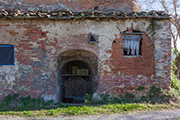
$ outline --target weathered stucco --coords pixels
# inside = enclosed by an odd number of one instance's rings
[[[64,20],[58,21],[38,19],[13,20],[13,19],[0,20],[0,44],[11,44],[15,46],[15,66],[0,66],[0,99],[1,99],[8,94],[19,93],[22,95],[30,95],[35,98],[40,97],[44,97],[45,100],[53,99],[55,101],[59,101],[59,86],[57,81],[59,80],[59,69],[58,59],[61,54],[71,50],[84,50],[97,57],[94,61],[98,71],[96,76],[99,81],[99,85],[96,93],[104,93],[119,94],[123,95],[130,92],[138,96],[146,94],[150,86],[154,84],[168,90],[171,82],[170,77],[171,41],[170,30],[170,23],[168,19],[147,19],[139,18],[137,19],[102,20],[101,21],[95,20]],[[121,33],[128,30],[135,30],[144,32],[143,36],[142,53],[142,57],[124,57],[122,47],[123,49],[123,36]],[[99,43],[88,43],[88,34],[91,32],[99,36]],[[147,88],[145,91],[137,91],[138,86],[143,86]]]

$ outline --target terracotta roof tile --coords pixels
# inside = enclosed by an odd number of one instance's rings
[[[4,9],[0,10],[0,18],[35,18],[40,18],[57,19],[75,19],[84,18],[88,19],[97,18],[114,18],[118,19],[123,18],[158,18],[156,19],[170,18],[170,16],[163,11],[157,11],[143,12],[145,11],[139,12],[128,12],[130,13],[124,12],[104,12],[100,11],[84,12],[80,12],[62,11],[55,11],[51,12],[45,11],[34,11],[22,12],[19,10],[2,10]]]

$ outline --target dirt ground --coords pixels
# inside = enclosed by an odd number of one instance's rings
[[[175,120],[179,120],[180,118],[180,109],[176,109],[178,110],[169,110],[157,111],[147,112],[137,113],[121,114],[109,114],[111,115],[106,114],[98,115],[82,116],[73,116],[67,117],[61,116],[54,118],[50,117],[46,118],[36,118],[30,117],[32,118],[26,117],[11,117],[0,116],[0,120],[168,120],[166,119]]]

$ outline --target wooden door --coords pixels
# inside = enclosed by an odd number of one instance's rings
[[[64,97],[64,102],[77,103],[85,101],[83,100],[84,96],[86,93],[88,89],[88,85],[86,81],[83,78],[79,77],[73,77],[69,78],[69,79],[65,81],[64,88],[65,92]]]

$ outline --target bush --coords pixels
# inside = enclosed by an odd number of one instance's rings
[[[101,94],[102,101],[101,102],[102,104],[106,104],[112,101],[110,100],[111,98],[109,94]]]
[[[172,71],[171,73],[171,88],[177,91],[179,94],[180,96],[180,81],[177,77]]]
[[[177,78],[179,77],[178,74],[179,76],[178,72],[180,68],[179,69],[180,64],[179,66],[180,62],[179,60],[180,54],[179,52],[176,48],[173,52],[173,55],[176,57],[173,61],[172,59],[171,68],[171,88],[170,95],[173,97],[179,97],[180,95],[180,79]]]
[[[146,96],[141,96],[141,98],[139,99],[135,98],[135,95],[131,93],[128,93],[124,96],[115,96],[107,94],[101,94],[101,101],[97,104],[104,104],[113,103],[111,104],[120,103],[137,103],[148,102],[153,104],[158,103],[165,103],[169,102],[172,97],[172,96],[168,95],[170,94],[166,94],[161,90],[162,89],[153,85],[150,89]],[[90,94],[86,94],[85,99],[86,103],[91,103],[92,105],[92,93]],[[138,88],[141,90],[142,90],[146,89],[143,87]]]
[[[147,97],[148,97],[148,100],[146,101],[149,101],[154,104],[154,103],[158,103],[169,102],[169,101],[171,98],[171,97],[164,93],[161,89],[161,88],[155,86],[151,86],[150,90]]]
[[[171,67],[173,73],[179,80],[180,78],[180,52],[176,49],[173,50],[173,56],[176,57],[172,60]]]
[[[92,99],[93,93],[86,93],[84,97],[85,104],[86,103],[91,103],[92,101]]]
[[[14,110],[18,111],[29,110],[37,110],[41,109],[48,108],[55,103],[52,102],[54,101],[51,101],[45,102],[43,98],[40,98],[36,99],[29,97],[31,96],[23,97],[19,97],[19,94],[12,94],[14,95],[9,95],[5,97],[2,101],[0,105],[0,111]]]

